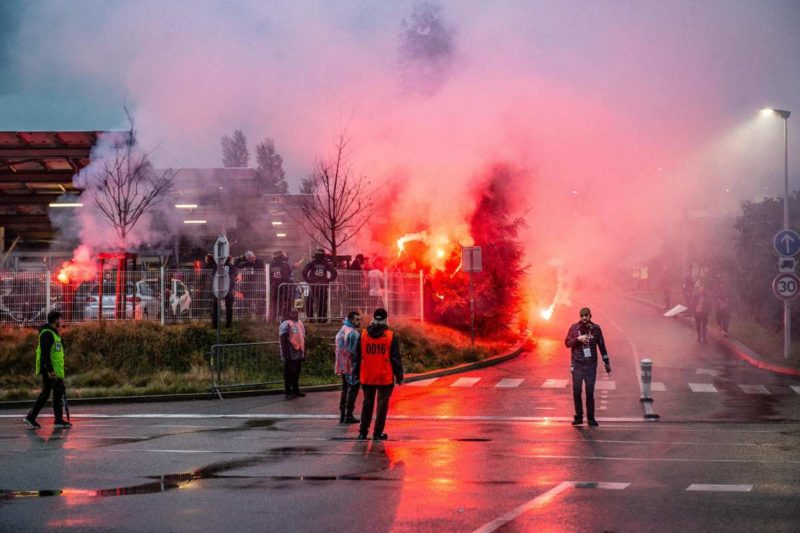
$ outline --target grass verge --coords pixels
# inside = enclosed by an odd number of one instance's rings
[[[208,392],[211,381],[209,349],[216,341],[216,332],[205,324],[175,325],[162,326],[151,322],[86,324],[63,329],[62,334],[66,350],[66,384],[71,398],[151,395]],[[512,345],[516,339],[510,336],[476,342],[475,346],[470,346],[469,337],[458,331],[436,325],[413,323],[397,323],[394,327],[399,338],[406,372],[415,373],[476,361],[501,353]],[[33,329],[0,328],[0,401],[31,400],[38,394],[41,379],[33,374],[37,332]],[[302,386],[337,383],[338,379],[333,372],[333,336],[331,328],[320,328],[308,324],[307,357],[301,376]],[[276,327],[259,323],[239,323],[222,333],[222,343],[245,343],[277,340]],[[282,381],[282,366],[275,355],[267,355],[266,364],[260,364],[257,377],[251,371],[249,377],[264,381]]]

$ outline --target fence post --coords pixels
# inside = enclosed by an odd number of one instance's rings
[[[384,292],[385,296],[384,303],[386,311],[388,316],[391,316],[390,303],[390,292],[389,273],[387,269],[384,269],[384,276],[385,284]]]
[[[420,321],[424,324],[424,283],[423,270],[419,270],[419,301],[420,309],[419,313]]]
[[[160,268],[160,322],[162,326],[165,324],[165,270],[163,264]]]
[[[269,272],[269,266],[267,263],[265,266],[265,286],[266,290],[265,299],[265,321],[269,322],[271,315],[270,302],[270,298],[271,282]]]
[[[46,270],[45,287],[45,296],[46,300],[45,305],[46,315],[51,311],[51,274],[50,270]]]

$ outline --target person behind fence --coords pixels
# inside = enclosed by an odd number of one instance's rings
[[[62,404],[65,397],[65,387],[64,383],[65,371],[65,351],[62,339],[58,331],[61,324],[61,313],[55,310],[49,312],[47,316],[47,323],[40,328],[36,350],[35,371],[37,375],[42,374],[42,390],[29,413],[24,417],[23,421],[32,428],[37,429],[41,427],[36,418],[52,393],[53,395],[52,401],[54,414],[54,428],[68,428],[72,427],[71,423],[63,419]]]
[[[329,284],[336,280],[338,274],[331,262],[326,256],[323,248],[317,248],[311,261],[303,268],[302,275],[304,280],[310,285],[308,297],[306,301],[306,314],[310,322],[316,322],[312,317],[316,317],[320,319],[327,317],[328,295]]]
[[[280,349],[280,356],[284,366],[285,398],[290,399],[306,396],[299,389],[299,380],[302,362],[305,358],[305,327],[299,319],[299,313],[295,308],[289,311],[288,319],[281,323],[279,327]]]
[[[354,415],[354,408],[360,386],[358,377],[353,371],[353,355],[356,351],[360,341],[359,330],[361,323],[361,317],[358,312],[352,311],[348,315],[335,338],[335,361],[334,370],[337,375],[341,376],[342,384],[339,407],[340,413],[339,423],[355,424],[360,422]]]
[[[589,426],[598,426],[595,416],[594,396],[598,359],[597,355],[599,349],[607,374],[611,371],[610,363],[601,328],[591,320],[591,311],[587,306],[580,310],[580,320],[569,328],[565,343],[571,353],[571,369],[573,384],[573,395],[575,414],[572,425],[581,425],[583,420],[582,389],[585,382],[586,394],[586,410],[587,418]]]
[[[359,376],[363,393],[363,401],[358,439],[363,440],[367,438],[375,405],[375,399],[377,394],[377,410],[375,424],[373,431],[373,440],[387,440],[388,436],[384,430],[391,395],[395,383],[401,385],[404,378],[398,338],[388,326],[388,313],[384,308],[375,309],[371,324],[361,332],[360,340],[353,358],[354,365],[353,372]]]
[[[375,309],[386,305],[384,301],[385,288],[385,283],[383,269],[383,261],[381,258],[377,258],[374,262],[372,267],[368,272],[367,279],[369,290],[369,307]]]
[[[228,256],[223,265],[228,267],[229,289],[223,300],[225,304],[226,323],[225,327],[228,328],[232,327],[233,316],[235,284],[236,276],[236,269],[233,261],[233,257]],[[212,301],[212,326],[216,329],[218,322],[218,315],[220,304],[219,299],[214,295]],[[212,278],[217,274],[218,266],[215,262],[211,270]]]
[[[292,272],[292,268],[288,261],[288,256],[282,251],[274,251],[273,258],[269,266],[270,286],[270,297],[271,315],[275,321],[288,315],[289,310],[292,306],[294,295],[294,280]],[[283,289],[280,285],[284,285]]]
[[[265,271],[266,267],[262,260],[257,258],[254,252],[248,250],[243,255],[236,259],[234,264],[240,277],[240,288],[242,293],[249,308],[252,308],[257,317],[265,317],[266,311],[266,286],[265,281],[262,275]]]

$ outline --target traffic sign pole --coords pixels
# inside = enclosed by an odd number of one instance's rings
[[[787,179],[784,201],[784,229],[780,231],[774,236],[773,243],[773,247],[781,257],[781,262],[788,259],[791,259],[800,252],[800,234],[789,228],[788,191],[788,181]],[[784,300],[784,312],[783,316],[784,334],[784,358],[788,358],[791,352],[791,320],[790,301],[793,297],[787,298],[779,293],[775,285],[781,279],[783,274],[781,274],[775,280],[773,284],[773,290],[778,297]],[[785,285],[794,283],[785,279],[781,282]],[[779,264],[779,271],[784,272],[780,262]],[[785,271],[789,271],[788,267]]]

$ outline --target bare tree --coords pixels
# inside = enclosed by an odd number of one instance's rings
[[[134,118],[125,107],[130,126],[128,131],[120,135],[114,136],[111,143],[101,149],[99,159],[87,168],[87,172],[82,176],[86,189],[90,192],[101,214],[113,227],[120,241],[120,245],[124,248],[131,232],[144,214],[153,207],[156,202],[172,188],[177,172],[171,169],[158,173],[153,167],[147,153],[141,151],[137,144]]]
[[[307,234],[318,244],[335,256],[342,245],[352,239],[367,222],[374,203],[366,176],[357,174],[353,167],[349,147],[350,139],[343,133],[336,138],[334,154],[328,160],[318,162],[309,177],[303,180],[303,189],[308,194],[302,197],[300,213],[302,217],[301,222]]]

